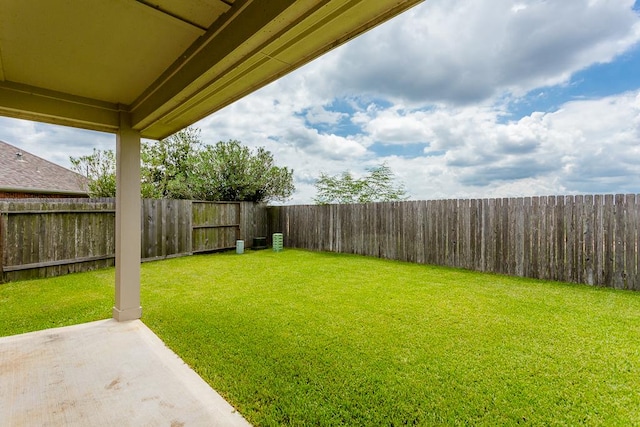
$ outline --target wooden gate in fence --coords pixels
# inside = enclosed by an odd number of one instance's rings
[[[192,253],[200,253],[235,248],[236,242],[240,237],[241,206],[240,202],[230,202],[226,203],[216,202],[206,202],[194,201],[192,204]]]

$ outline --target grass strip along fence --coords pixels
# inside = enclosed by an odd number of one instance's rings
[[[411,262],[464,268],[472,270],[625,289],[640,290],[640,195],[560,196],[494,199],[415,201],[385,203],[314,206],[281,206],[268,208],[270,232],[283,232],[285,246],[312,250],[359,254]]]
[[[520,278],[349,255],[286,249],[279,253],[268,251],[204,255],[147,263],[142,266],[143,321],[255,426],[296,425],[478,425],[640,425],[640,321],[640,293]],[[109,317],[113,299],[113,268],[47,279],[9,283],[0,288],[0,336]]]

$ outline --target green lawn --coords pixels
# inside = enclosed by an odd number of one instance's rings
[[[206,380],[255,425],[581,425],[640,425],[640,293],[626,292],[463,271],[354,256],[287,250],[281,253],[262,251],[238,255],[231,253],[183,258],[143,264],[143,321]],[[49,279],[0,285],[0,336],[110,317],[113,269]]]

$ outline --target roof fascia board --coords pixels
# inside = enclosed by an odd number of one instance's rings
[[[120,105],[43,89],[31,86],[7,82],[0,82],[0,115],[23,119],[114,133],[119,129],[119,112],[127,108]]]
[[[217,27],[213,27],[187,51],[185,55],[150,87],[140,99],[131,105],[133,129],[142,131],[207,86],[210,82],[201,78],[214,68],[221,69],[220,74],[226,73],[255,50],[253,46],[247,46],[245,42],[297,2],[293,0],[270,0],[267,7],[263,1],[248,1],[237,9],[233,8],[230,12],[236,15],[227,19]],[[330,0],[324,0],[315,4],[314,9]]]
[[[22,193],[29,194],[52,194],[75,195],[80,195],[87,196],[89,193],[85,191],[61,190],[51,189],[25,188],[17,187],[0,187],[0,192]]]

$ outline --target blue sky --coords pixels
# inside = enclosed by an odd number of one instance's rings
[[[636,45],[610,62],[594,64],[572,75],[570,80],[565,84],[544,88],[536,88],[526,95],[509,106],[510,119],[518,119],[537,111],[551,112],[557,110],[569,100],[591,99],[614,95],[640,88],[640,72],[635,70],[640,70],[640,45]]]
[[[357,175],[383,162],[389,165],[414,199],[523,196],[561,194],[640,192],[640,1],[624,0],[457,0],[428,0],[413,9],[196,124],[206,143],[235,138],[250,146],[263,146],[273,152],[278,163],[294,168],[297,191],[290,203],[309,203],[315,193],[313,183],[321,172],[336,174],[348,169]],[[70,155],[82,155],[96,148],[114,148],[115,138],[111,135],[0,118],[0,139],[66,166]]]

